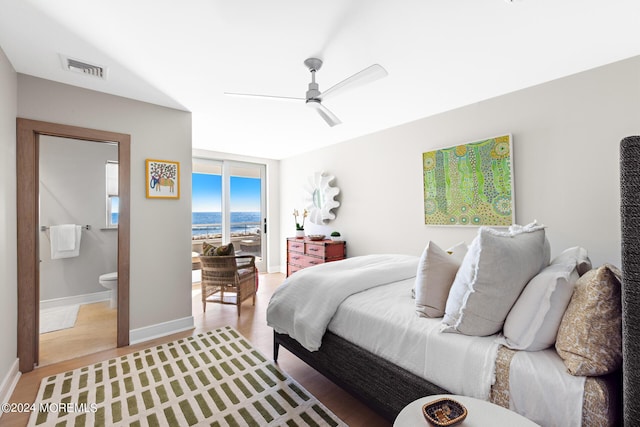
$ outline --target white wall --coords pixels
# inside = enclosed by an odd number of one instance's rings
[[[130,268],[130,328],[139,332],[136,337],[145,337],[145,328],[169,322],[165,327],[170,329],[173,325],[193,324],[191,312],[191,263],[191,212],[191,113],[176,110],[19,74],[18,79],[18,117],[131,134],[131,245]],[[179,161],[181,168],[181,200],[146,199],[145,158]],[[163,333],[154,328],[150,333]]]
[[[16,199],[16,146],[17,76],[1,48],[0,50],[0,231],[0,295],[0,344],[0,402],[6,402],[17,378],[17,261],[16,252],[17,248]]]
[[[106,229],[106,177],[105,166],[108,160],[118,161],[118,145],[96,142],[91,142],[47,136],[41,136],[40,141],[40,165],[39,169],[40,191],[40,225],[48,226],[71,223],[81,225],[91,225],[91,230],[82,230],[79,255],[73,258],[51,259],[50,231],[40,232],[40,301],[84,295],[107,291],[97,280],[101,274],[117,271],[117,246],[118,234],[116,229]]]
[[[281,262],[280,253],[280,200],[279,196],[280,176],[280,162],[277,160],[238,155],[199,149],[193,149],[193,156],[207,159],[228,160],[260,164],[266,165],[266,181],[267,217],[268,221],[267,236],[267,271],[270,273],[280,271]]]
[[[513,136],[516,223],[526,223],[535,219],[546,225],[553,255],[570,246],[579,245],[587,248],[595,266],[609,261],[620,267],[619,168],[619,141],[626,136],[640,133],[640,56],[630,59],[526,89],[281,161],[281,255],[285,252],[284,237],[294,235],[293,218],[287,213],[303,207],[301,193],[304,181],[316,171],[325,171],[336,176],[336,184],[342,191],[336,220],[323,227],[306,226],[306,233],[340,231],[346,240],[349,257],[370,253],[403,253],[419,255],[430,239],[446,248],[462,240],[470,242],[477,232],[477,228],[425,226],[423,217],[422,152],[509,133]]]

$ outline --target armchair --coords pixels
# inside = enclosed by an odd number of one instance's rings
[[[240,256],[199,256],[202,267],[202,277],[201,281],[203,312],[206,312],[206,306],[207,302],[237,305],[238,318],[241,315],[241,303],[249,297],[253,297],[253,305],[255,305],[255,300],[257,277],[255,263],[255,257],[251,255],[244,255]]]

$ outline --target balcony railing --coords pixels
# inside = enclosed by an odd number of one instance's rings
[[[192,240],[198,240],[212,238],[221,238],[222,234],[222,223],[213,223],[211,224],[192,224]],[[260,222],[235,222],[231,224],[231,237],[240,236],[253,236],[260,235]]]

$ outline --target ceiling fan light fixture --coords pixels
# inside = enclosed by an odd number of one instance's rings
[[[316,98],[307,98],[305,102],[307,106],[317,109],[320,104],[321,106],[321,100]]]

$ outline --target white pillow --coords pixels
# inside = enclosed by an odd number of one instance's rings
[[[544,269],[527,284],[505,320],[503,332],[504,336],[500,341],[509,348],[517,350],[538,351],[550,347],[555,343],[558,330],[563,316],[572,296],[575,284],[579,276],[575,263],[568,260],[563,263],[553,263]]]
[[[586,249],[581,247],[575,246],[565,250],[551,261],[551,264],[559,264],[567,262],[572,262],[576,264],[578,274],[581,276],[587,272],[592,269],[592,264],[588,256]]]
[[[484,227],[480,228],[477,236],[471,244],[452,285],[446,305],[441,331],[462,333],[468,335],[485,336],[497,333],[501,330],[508,313],[528,281],[549,263],[548,253],[545,249],[545,237],[544,226],[533,223],[523,227],[515,227],[506,232]]]
[[[443,317],[448,294],[458,269],[467,251],[466,243],[462,242],[451,248],[446,251],[437,246],[434,242],[430,241],[425,248],[423,252],[418,266],[415,285],[416,313],[421,317]]]

